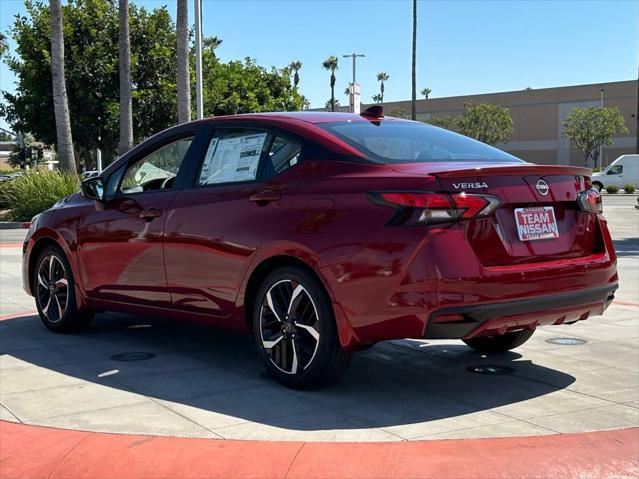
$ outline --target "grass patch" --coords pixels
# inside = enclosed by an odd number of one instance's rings
[[[631,194],[635,192],[635,186],[632,184],[628,184],[624,185],[624,191],[627,193]]]
[[[614,194],[618,192],[619,190],[619,188],[615,185],[609,185],[605,187],[605,190],[610,194]]]
[[[38,171],[36,172],[29,172],[18,178],[0,183],[0,204],[11,210],[10,217],[13,221],[27,221],[37,214],[49,208],[62,198],[79,191],[80,180],[76,174],[72,173],[53,171]]]

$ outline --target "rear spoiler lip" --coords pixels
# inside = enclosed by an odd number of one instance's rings
[[[575,166],[553,165],[539,165],[528,164],[524,165],[514,165],[492,166],[472,168],[466,168],[447,170],[436,172],[428,172],[428,174],[441,178],[475,177],[492,175],[499,176],[528,175],[542,176],[559,175],[573,175],[590,177],[592,174],[592,170],[588,168]]]

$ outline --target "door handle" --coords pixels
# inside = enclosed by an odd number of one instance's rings
[[[162,215],[162,211],[160,209],[151,207],[145,210],[141,213],[138,216],[148,222],[152,221],[153,219]]]
[[[254,194],[249,197],[249,201],[253,202],[261,206],[263,206],[270,202],[277,201],[281,199],[281,192],[276,190],[267,189]]]

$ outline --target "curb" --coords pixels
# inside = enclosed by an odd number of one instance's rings
[[[31,223],[29,222],[0,222],[0,230],[9,229],[27,229],[29,228]]]
[[[98,433],[51,428],[0,421],[0,435],[3,445],[0,455],[2,477],[31,477],[105,479],[116,477],[121,479],[156,478],[263,478],[376,478],[397,479],[404,478],[449,477],[483,479],[522,477],[634,477],[639,473],[636,451],[639,446],[639,429],[635,428],[587,433],[561,434],[546,436],[380,443],[337,443],[223,440]]]
[[[624,193],[620,192],[614,193],[608,193],[604,190],[603,189],[600,193],[602,197],[610,196],[613,197],[617,196],[620,197],[635,197],[639,196],[639,193]]]

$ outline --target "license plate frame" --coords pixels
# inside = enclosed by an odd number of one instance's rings
[[[514,213],[517,232],[520,241],[524,242],[555,239],[560,236],[555,213],[553,206],[534,206],[536,207],[519,208],[515,208]]]

